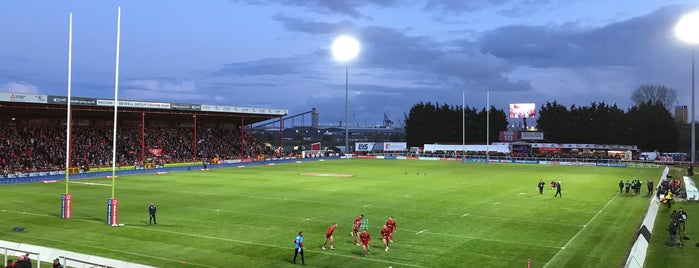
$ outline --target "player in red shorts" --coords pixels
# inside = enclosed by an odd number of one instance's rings
[[[351,233],[351,234],[354,238],[354,244],[359,245],[358,240],[359,232],[359,228],[361,225],[361,223],[363,216],[362,214],[355,219],[352,232]]]
[[[389,216],[389,217],[386,223],[386,226],[390,228],[391,230],[389,237],[389,241],[392,242],[394,242],[392,234],[396,231],[396,223],[392,216]]]
[[[381,230],[381,235],[385,251],[387,252],[388,250],[388,244],[390,239],[391,231],[391,227],[390,229],[387,225],[383,225],[383,227]]]
[[[369,234],[365,229],[359,236],[361,241],[361,245],[363,250],[364,256],[367,256],[369,252],[369,243],[371,239],[370,235]]]
[[[323,250],[326,250],[326,247],[325,247],[328,241],[330,241],[330,249],[332,250],[336,249],[334,247],[334,240],[332,235],[337,226],[337,223],[332,224],[329,229],[326,233],[326,237],[322,247]]]

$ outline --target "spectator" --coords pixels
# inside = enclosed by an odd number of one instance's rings
[[[53,266],[51,267],[56,268],[62,268],[64,267],[60,264],[60,260],[57,258],[56,257],[53,261]]]

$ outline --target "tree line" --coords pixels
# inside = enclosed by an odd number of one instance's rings
[[[536,123],[538,130],[544,132],[545,142],[558,143],[607,144],[636,145],[642,150],[655,150],[667,152],[677,151],[679,144],[679,130],[668,108],[676,100],[676,92],[663,86],[653,85],[641,85],[631,96],[634,106],[626,110],[621,109],[617,106],[594,102],[587,106],[564,106],[556,102],[548,102],[540,107]],[[408,146],[421,146],[434,143],[451,144],[460,144],[464,135],[466,144],[486,144],[486,112],[485,108],[478,110],[473,107],[454,106],[419,102],[412,107],[406,121],[405,133]],[[500,131],[506,130],[508,124],[506,112],[490,106],[490,142],[497,141]],[[462,122],[463,112],[466,118]]]

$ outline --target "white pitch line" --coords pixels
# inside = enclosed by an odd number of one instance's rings
[[[71,181],[70,182],[72,183],[88,185],[92,185],[105,186],[113,186],[110,184],[95,183],[87,182]]]
[[[582,225],[581,229],[565,244],[561,248],[542,268],[546,268],[551,262],[553,260],[573,241],[577,238],[577,237],[591,222],[595,220],[598,215],[606,209],[606,207],[614,201],[618,195],[618,193],[606,203],[604,207],[597,212],[586,224]]]
[[[285,249],[289,248],[287,246],[283,246],[260,243],[226,238],[207,236],[166,230],[135,226],[126,225],[125,228],[142,229],[157,232],[169,233],[178,235],[187,236],[232,242],[243,244]],[[412,267],[425,267],[419,265],[396,262],[381,260],[379,259],[359,258],[353,255],[347,255],[325,252],[327,251],[305,250],[310,252],[356,259],[366,261],[379,262],[388,264]],[[155,259],[167,260],[170,261],[169,259],[151,256],[152,255],[143,255],[139,253],[135,253],[126,251],[122,251],[111,249],[107,250],[118,252],[147,257]],[[48,217],[54,217],[54,216],[43,214],[21,212],[4,210],[3,208],[2,212],[17,213]],[[71,220],[95,223],[101,224],[103,223],[90,220],[77,219],[75,218]],[[36,237],[41,239],[50,240],[49,238],[41,237]],[[201,266],[203,265],[193,264],[197,266]],[[178,261],[176,260],[170,260],[173,261]]]
[[[146,230],[160,232],[175,234],[185,236],[189,236],[208,239],[225,241],[238,243],[243,244],[261,246],[284,249],[288,249],[288,246],[283,246],[253,242],[233,239],[200,235],[196,234],[179,232],[160,229],[149,228],[145,227],[131,226],[124,226],[126,227]],[[388,261],[377,259],[362,258],[361,260],[378,262],[396,265],[399,265],[413,267],[424,267],[418,265]],[[318,253],[355,259],[357,257],[352,255],[347,255],[332,253],[327,253],[326,251],[308,250],[303,250]]]

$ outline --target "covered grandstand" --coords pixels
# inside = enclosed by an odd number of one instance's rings
[[[129,100],[118,100],[117,156],[119,165],[144,165],[144,161],[157,159],[160,163],[209,159],[246,159],[284,153],[258,140],[247,133],[251,124],[287,115],[287,110],[277,109],[199,104]],[[0,175],[6,176],[11,173],[65,168],[65,149],[68,100],[67,96],[0,92],[0,122],[4,126],[0,131]],[[70,165],[76,173],[79,167],[89,167],[109,165],[111,161],[112,133],[114,117],[114,99],[101,98],[70,97],[71,137]],[[283,144],[280,125],[279,148]]]

